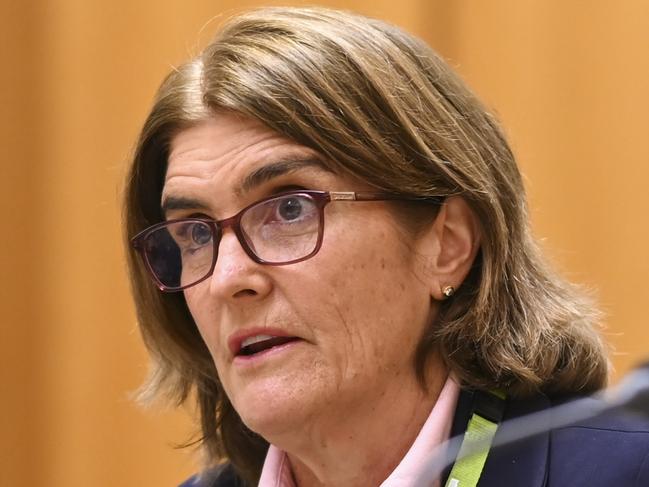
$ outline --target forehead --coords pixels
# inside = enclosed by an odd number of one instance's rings
[[[199,175],[226,165],[227,172],[231,172],[243,164],[257,162],[262,163],[275,157],[278,151],[316,155],[313,151],[292,141],[258,121],[235,114],[226,113],[216,115],[191,127],[181,131],[172,138],[165,181],[184,173]]]
[[[256,120],[229,113],[222,113],[178,133],[172,138],[162,199],[171,194],[181,192],[206,190],[232,193],[239,197],[274,177],[299,170],[322,176],[333,175],[325,166],[322,157],[316,152],[289,139]]]
[[[235,156],[247,145],[258,145],[263,149],[269,144],[285,138],[257,120],[232,113],[218,113],[209,118],[178,132],[171,140],[169,159],[170,166],[188,161],[203,160],[209,160],[215,157],[228,156]]]

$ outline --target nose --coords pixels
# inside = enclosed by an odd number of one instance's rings
[[[219,244],[218,254],[213,273],[210,279],[210,294],[223,300],[236,302],[262,300],[272,291],[272,282],[264,266],[253,261],[245,251],[232,229],[226,229]]]

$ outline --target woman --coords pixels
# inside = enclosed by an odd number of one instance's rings
[[[232,19],[200,55],[171,73],[162,85],[139,139],[128,183],[126,205],[127,235],[133,238],[129,261],[141,330],[155,366],[144,396],[164,395],[178,404],[195,398],[199,408],[207,466],[221,465],[190,481],[186,485],[413,485],[425,455],[451,436],[464,433],[471,416],[485,400],[496,408],[489,424],[549,406],[557,398],[589,393],[606,385],[607,360],[595,326],[596,312],[579,291],[549,271],[530,234],[522,182],[516,163],[496,121],[449,68],[426,44],[390,25],[351,14],[323,9],[260,9]],[[557,431],[509,449],[499,448],[485,456],[478,472],[480,485],[559,485],[570,471],[572,485],[607,485],[608,480],[649,478],[648,435],[618,432],[623,427],[609,423]],[[600,442],[631,442],[617,452],[622,464],[590,479],[602,450]],[[572,462],[565,459],[577,444],[590,461]],[[451,486],[462,475],[454,470],[443,474]]]

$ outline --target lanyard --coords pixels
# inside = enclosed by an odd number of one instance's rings
[[[444,487],[476,487],[485,464],[491,444],[503,415],[505,403],[505,394],[499,391],[482,392],[477,390],[474,394],[473,411],[458,454],[460,460],[455,463]],[[475,451],[475,443],[486,445],[482,449]],[[474,451],[474,453],[466,455],[466,451]]]

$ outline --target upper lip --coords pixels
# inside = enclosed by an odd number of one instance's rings
[[[242,347],[242,343],[248,338],[260,335],[266,335],[274,337],[291,337],[300,338],[284,330],[276,328],[260,327],[256,327],[254,328],[247,328],[239,330],[231,334],[228,338],[227,343],[232,356],[237,356],[240,352]]]

